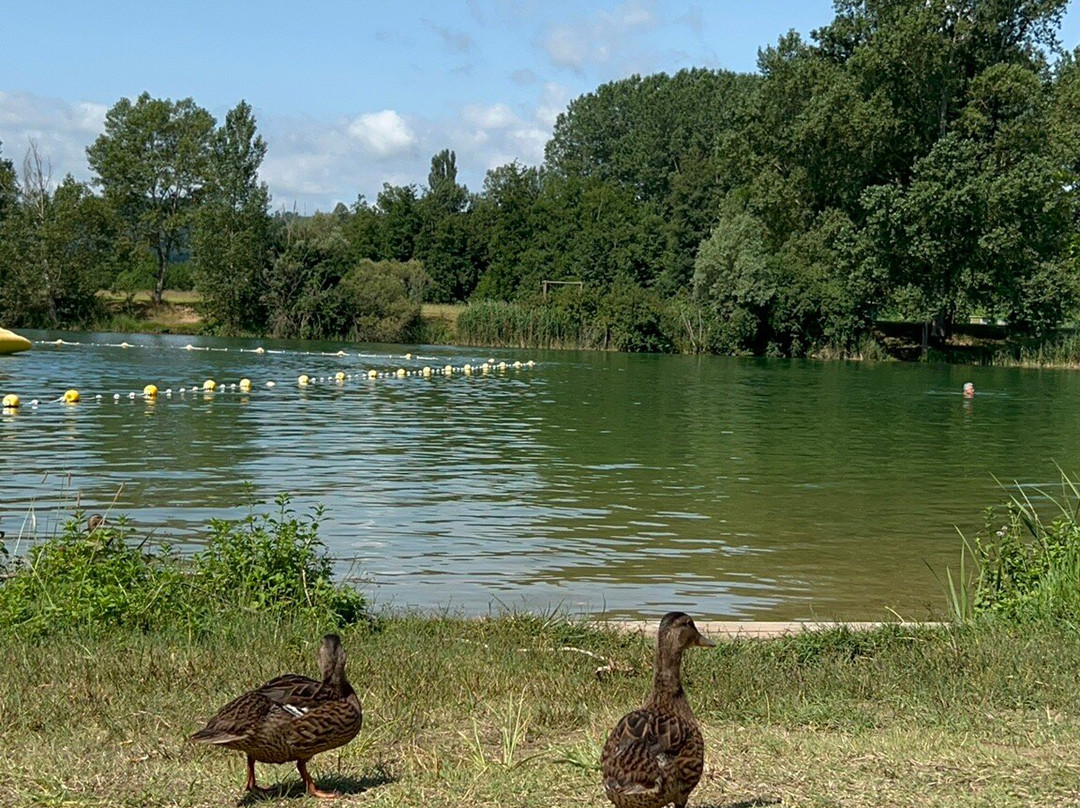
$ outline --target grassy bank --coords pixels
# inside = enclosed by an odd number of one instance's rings
[[[1074,631],[953,630],[913,632],[886,630],[864,635],[837,632],[769,641],[738,641],[687,656],[685,683],[707,740],[706,774],[691,804],[698,806],[1012,806],[1080,804],[1080,766],[1074,757],[1080,709],[1075,670],[1080,669],[1080,641]],[[343,749],[315,758],[312,769],[320,786],[338,788],[372,806],[564,806],[605,804],[595,767],[601,740],[617,716],[638,703],[648,688],[652,649],[648,639],[560,620],[512,615],[486,621],[398,616],[343,631],[351,678],[366,707],[362,735]],[[244,781],[242,754],[190,745],[183,739],[232,696],[285,670],[313,675],[317,630],[301,624],[246,621],[201,637],[120,631],[96,636],[55,636],[39,643],[10,636],[0,639],[0,701],[0,804],[7,806],[216,806],[236,804]],[[265,804],[306,804],[294,767],[259,766],[260,781],[282,790]],[[596,678],[597,658],[615,660],[631,672]]]
[[[151,546],[122,523],[73,518],[58,536],[38,539],[26,560],[0,556],[0,802],[5,808],[139,806],[199,808],[233,804],[243,795],[243,754],[190,744],[184,739],[231,698],[284,672],[317,674],[314,656],[320,635],[330,627],[340,632],[350,659],[347,671],[365,706],[365,728],[351,744],[313,759],[316,782],[371,806],[432,808],[592,806],[605,804],[597,768],[600,744],[618,716],[639,704],[650,687],[653,642],[640,634],[556,615],[504,614],[491,618],[369,613],[361,593],[335,583],[317,532],[320,514],[294,515],[285,496],[238,521],[211,521],[206,549],[186,560]],[[1039,503],[1013,499],[964,545],[974,566],[967,578],[951,578],[955,621],[942,627],[887,626],[864,633],[840,628],[768,640],[738,639],[686,654],[683,680],[706,736],[706,773],[691,803],[696,806],[844,806],[848,808],[1080,805],[1080,766],[1074,753],[1080,728],[1080,489],[1064,476],[1060,495]],[[259,766],[260,783],[277,789],[263,804],[308,804],[294,767]]]
[[[485,301],[474,304],[423,304],[418,342],[492,347],[701,352],[708,350],[707,328],[676,306],[660,311],[641,306],[627,306],[617,311],[587,312],[575,308]],[[928,361],[945,363],[1027,367],[1080,368],[1080,337],[1070,328],[1042,339],[1010,339],[1003,326],[961,324],[947,341],[935,343],[924,357],[921,342],[921,323],[881,321],[855,346],[824,346],[811,353],[817,359]],[[162,304],[154,304],[148,291],[129,294],[99,292],[106,314],[91,330],[122,332],[194,334],[206,333],[198,293],[191,291],[165,291]]]

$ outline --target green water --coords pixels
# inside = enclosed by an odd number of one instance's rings
[[[764,619],[876,619],[896,612],[912,620],[941,615],[945,607],[943,575],[960,560],[959,529],[970,535],[982,526],[982,511],[1019,485],[1030,493],[1080,466],[1080,373],[1061,371],[546,352],[30,332],[36,344],[30,353],[0,358],[0,394],[15,392],[25,401],[18,413],[0,416],[0,525],[10,545],[35,522],[45,534],[72,505],[127,514],[138,528],[189,550],[209,518],[241,516],[245,483],[265,500],[289,491],[298,510],[326,505],[322,533],[343,575],[358,580],[378,604],[483,612],[504,607],[650,616],[678,607],[701,617]],[[446,366],[459,369],[453,376],[359,378],[367,372]],[[487,360],[536,360],[536,366],[464,376],[459,368]],[[208,377],[227,384],[251,378],[253,391],[191,392]],[[163,390],[155,404],[128,397],[149,382]],[[84,400],[74,407],[54,401],[67,388],[78,388]],[[968,379],[979,391],[973,401],[959,395]],[[308,389],[295,384],[301,372],[317,379]],[[338,370],[355,378],[335,383]],[[59,336],[75,345],[48,344]]]

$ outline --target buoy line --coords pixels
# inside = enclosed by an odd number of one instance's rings
[[[331,375],[314,377],[308,374],[299,374],[295,384],[302,392],[319,385],[340,391],[349,381],[370,382],[381,379],[431,378],[435,376],[453,377],[458,374],[469,377],[476,375],[485,376],[535,368],[535,360],[507,362],[490,360],[477,365],[465,364],[459,367],[449,364],[439,367],[425,366],[418,368],[399,367],[393,370],[371,369],[354,373],[338,371]],[[125,395],[128,400],[141,400],[152,404],[162,398],[171,399],[175,396],[184,399],[189,396],[209,399],[217,395],[237,392],[243,395],[251,395],[253,388],[252,380],[245,377],[236,382],[226,384],[207,379],[201,383],[180,386],[175,390],[169,386],[163,390],[153,383],[146,384],[140,392],[130,391]],[[57,397],[43,401],[35,398],[25,403],[32,409],[37,409],[41,403],[74,405],[91,400],[96,403],[121,401],[125,396],[118,392],[109,394],[95,393],[92,397],[84,396],[78,389],[70,388]],[[25,407],[22,400],[17,393],[7,393],[0,399],[0,409],[5,414],[15,414]],[[271,391],[279,385],[276,380],[267,380],[262,386]]]
[[[161,348],[186,351],[250,353],[257,354],[336,357],[343,358],[352,356],[369,359],[393,359],[397,355],[357,352],[351,354],[343,350],[333,351],[308,351],[278,348],[267,348],[260,346],[253,348],[236,348],[213,346],[202,346],[189,343],[182,346],[162,346],[158,344],[135,344],[124,341],[117,343],[89,341],[72,341],[58,339],[54,340],[34,340],[34,344],[49,346],[72,347],[108,347],[126,349],[140,349]],[[424,356],[409,352],[402,355],[405,360],[429,361],[436,360],[438,357]]]

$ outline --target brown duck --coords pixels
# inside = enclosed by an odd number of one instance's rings
[[[703,771],[704,751],[703,738],[681,685],[681,660],[684,649],[694,646],[713,646],[714,642],[703,636],[687,614],[672,611],[662,618],[659,629],[652,691],[642,707],[621,717],[606,742],[601,753],[601,766],[605,792],[616,808],[660,808],[672,803],[678,808],[684,808]]]
[[[309,795],[324,798],[339,797],[337,793],[317,790],[306,764],[314,755],[344,745],[357,735],[362,726],[362,710],[359,698],[345,676],[345,653],[337,634],[323,636],[318,655],[322,681],[294,674],[279,676],[256,689],[243,694],[220,709],[203,729],[190,736],[191,741],[218,745],[244,752],[247,756],[247,791],[264,791],[255,784],[255,761],[276,764],[295,761]]]

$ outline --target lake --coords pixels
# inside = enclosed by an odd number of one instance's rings
[[[18,536],[51,534],[74,506],[128,516],[138,532],[193,550],[211,517],[240,518],[248,485],[263,503],[286,491],[300,514],[325,505],[321,534],[343,577],[357,581],[378,606],[436,608],[475,615],[510,608],[615,616],[654,616],[675,607],[713,619],[926,619],[945,611],[945,569],[959,566],[962,532],[971,536],[983,526],[983,510],[1018,490],[1060,486],[1059,466],[1071,474],[1080,460],[1080,374],[1069,371],[535,351],[22,331],[36,343],[28,353],[0,357],[0,394],[18,393],[24,406],[0,416],[0,525],[12,550],[25,551]],[[490,359],[509,367],[466,376],[461,367]],[[227,386],[212,395],[196,390],[208,377]],[[81,392],[79,405],[55,400],[71,387]],[[148,382],[162,390],[152,403],[140,396]],[[245,376],[254,384],[249,394],[228,388]],[[450,364],[453,375],[412,375]],[[966,380],[977,387],[973,401],[960,395]],[[296,384],[300,373],[314,378],[307,388]]]

